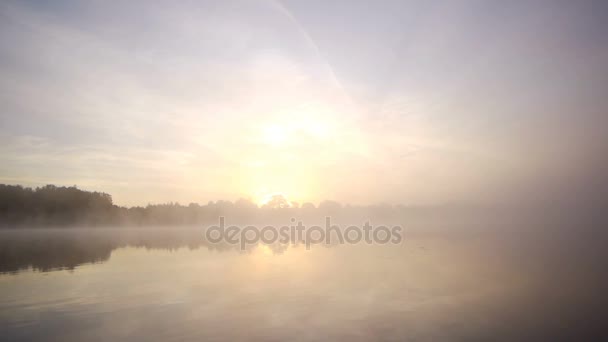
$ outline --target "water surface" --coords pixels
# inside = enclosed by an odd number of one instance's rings
[[[303,246],[256,246],[247,251],[206,243],[199,229],[146,229],[70,229],[0,231],[0,335],[6,340],[100,341],[121,340],[159,341],[196,340],[388,340],[411,341],[561,338],[595,336],[598,332],[593,319],[601,309],[593,277],[595,268],[582,272],[580,260],[570,267],[564,255],[551,253],[550,243],[543,240],[543,249],[537,248],[539,241],[530,237],[474,231],[409,232],[401,245],[313,246],[309,251]]]

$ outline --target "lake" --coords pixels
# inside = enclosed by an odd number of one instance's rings
[[[445,229],[407,229],[400,245],[317,245],[308,250],[302,245],[257,245],[245,251],[206,243],[202,228],[170,228],[23,229],[0,231],[0,336],[6,341],[92,341],[271,340],[344,340],[353,341],[386,340],[402,341],[584,339],[604,335],[599,319],[606,308],[603,292],[606,276],[600,261],[600,247],[592,238],[572,240],[572,233],[525,233],[521,230]]]

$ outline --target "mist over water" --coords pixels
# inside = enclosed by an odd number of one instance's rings
[[[416,1],[230,0],[162,1],[4,0],[0,2],[0,341],[182,341],[187,340],[328,341],[607,341],[608,237],[608,1]],[[336,225],[338,234],[368,224],[391,234],[391,242],[314,242],[307,236],[266,243],[260,234],[247,243],[231,243],[227,229],[290,229],[301,222],[310,229]],[[221,224],[220,240],[207,234]]]
[[[142,340],[147,341],[210,340],[230,341],[235,339],[262,340],[426,340],[599,340],[607,336],[601,322],[607,307],[608,270],[605,266],[607,234],[599,202],[566,199],[553,204],[531,205],[532,201],[500,206],[452,206],[414,207],[385,205],[367,206],[344,206],[332,201],[317,205],[287,206],[284,197],[259,208],[247,201],[184,205],[172,204],[130,208],[113,205],[110,195],[82,191],[75,188],[47,187],[35,190],[3,186],[1,191],[0,257],[0,335],[12,341]],[[207,231],[220,224],[222,216],[226,226],[283,226],[297,222],[324,227],[328,221],[344,233],[347,226],[367,223],[403,227],[400,243],[315,243],[309,246],[302,240],[266,244],[260,238],[244,246],[223,241],[208,241]]]
[[[549,228],[533,233],[531,229],[486,226],[482,229],[464,226],[450,227],[431,224],[408,227],[402,245],[317,245],[306,251],[305,245],[256,245],[243,252],[233,246],[218,246],[205,241],[201,227],[52,229],[42,231],[28,229],[1,231],[0,266],[0,333],[10,340],[147,340],[160,341],[190,339],[315,340],[327,339],[354,340],[438,340],[515,340],[600,338],[605,332],[592,317],[600,317],[605,309],[605,288],[608,278],[601,257],[605,255],[598,235]]]

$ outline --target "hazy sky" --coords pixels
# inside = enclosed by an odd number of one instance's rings
[[[223,0],[217,1],[6,1],[0,2],[0,182],[36,186],[50,183],[112,193],[115,203],[128,205],[176,201],[184,203],[244,197],[259,201],[269,194],[282,193],[291,200],[319,202],[322,198],[360,204],[380,202],[422,204],[474,201],[547,191],[582,192],[597,185],[608,153],[608,6],[602,1],[321,1]]]

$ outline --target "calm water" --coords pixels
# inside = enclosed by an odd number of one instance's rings
[[[398,340],[427,341],[452,340],[508,340],[598,337],[604,305],[598,291],[603,284],[591,255],[586,259],[564,255],[561,240],[509,234],[458,231],[409,232],[400,246],[314,246],[310,251],[301,246],[258,246],[246,252],[208,245],[199,229],[91,229],[87,230],[29,230],[0,232],[0,335],[3,340],[103,341],[126,340],[156,341],[199,340]]]

